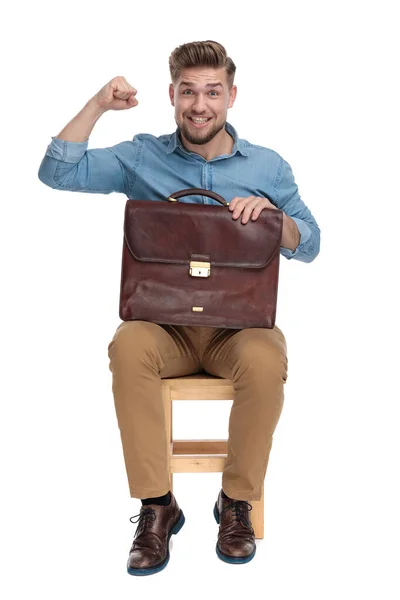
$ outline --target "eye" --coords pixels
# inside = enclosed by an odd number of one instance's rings
[[[209,94],[216,94],[214,95],[218,96],[218,92],[217,92],[214,90],[213,90],[209,92],[211,93]]]
[[[192,93],[191,90],[187,90],[189,89],[183,91],[183,95],[187,95],[186,92]]]

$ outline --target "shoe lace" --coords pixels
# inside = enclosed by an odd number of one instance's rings
[[[144,528],[146,524],[155,520],[156,520],[156,515],[154,509],[150,508],[142,508],[139,514],[135,515],[130,518],[131,523],[138,523],[137,531]],[[137,520],[131,520],[135,518],[136,518],[137,516]]]
[[[239,521],[245,525],[250,526],[250,521],[248,515],[248,511],[252,511],[252,505],[245,501],[233,500],[232,502],[226,505],[223,509],[221,513],[221,517],[228,509],[232,510],[234,516],[236,521]]]

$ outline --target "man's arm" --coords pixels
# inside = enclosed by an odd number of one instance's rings
[[[319,253],[320,247],[320,230],[316,221],[311,212],[300,198],[299,192],[290,165],[280,157],[277,175],[274,184],[274,197],[273,201],[276,207],[283,211],[283,232],[281,246],[281,254],[288,259],[294,258],[303,262],[311,262],[316,258]]]
[[[283,212],[283,223],[282,232],[281,247],[290,250],[294,252],[300,243],[301,238],[299,230],[295,222]]]
[[[105,107],[100,106],[95,97],[92,97],[83,108],[64,128],[56,137],[58,139],[71,142],[83,142],[87,141],[97,121],[106,111]]]
[[[124,110],[137,105],[136,90],[122,77],[116,77],[103,87],[64,128],[57,136],[53,137],[48,147],[39,169],[38,174],[40,181],[55,189],[97,193],[109,193],[113,191],[127,193],[129,182],[125,173],[125,158],[127,163],[133,164],[131,155],[134,151],[130,142],[124,142],[110,148],[87,150],[89,137],[98,119],[108,110]]]
[[[320,231],[315,219],[300,197],[291,168],[284,159],[275,153],[274,154],[278,159],[276,173],[272,188],[272,193],[261,192],[265,196],[234,197],[229,203],[229,210],[233,211],[232,218],[237,219],[242,215],[241,223],[245,224],[251,219],[256,220],[264,208],[280,209],[283,214],[282,232],[280,253],[288,259],[294,258],[304,262],[310,262],[315,259],[319,252],[320,244]]]

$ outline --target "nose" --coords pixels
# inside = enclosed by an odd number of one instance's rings
[[[197,94],[195,98],[194,102],[192,106],[193,111],[198,113],[202,113],[205,111],[206,107],[205,97],[201,94]]]

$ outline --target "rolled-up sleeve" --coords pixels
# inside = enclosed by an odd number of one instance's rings
[[[113,192],[120,192],[128,195],[134,173],[134,168],[136,161],[137,143],[127,141],[108,148],[88,150],[88,140],[84,142],[70,142],[53,137],[39,168],[38,175],[40,181],[50,187],[59,190],[107,194]]]
[[[274,184],[276,206],[288,216],[291,217],[296,224],[300,234],[300,243],[294,251],[281,247],[280,251],[282,255],[288,259],[294,258],[304,262],[311,262],[316,258],[319,253],[320,247],[320,230],[316,221],[311,212],[300,197],[297,184],[296,183],[290,165],[281,158],[279,163],[277,175]]]

